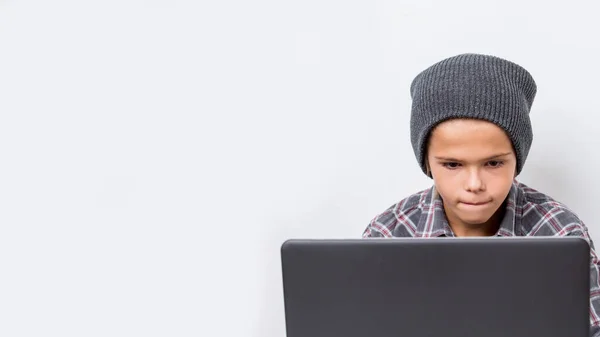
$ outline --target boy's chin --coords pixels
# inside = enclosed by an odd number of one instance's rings
[[[474,215],[463,214],[459,215],[459,217],[463,223],[469,226],[478,227],[483,225],[489,221],[492,217],[494,213],[490,214],[486,214]]]

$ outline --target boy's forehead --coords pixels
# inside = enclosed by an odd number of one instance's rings
[[[495,124],[486,120],[469,118],[454,118],[442,122],[437,125],[434,129],[463,129],[470,128],[468,129],[483,128],[495,128],[500,130],[502,129]]]
[[[435,156],[454,156],[467,157],[475,159],[480,157],[485,158],[503,153],[512,152],[512,144],[508,136],[504,130],[492,123],[478,120],[465,120],[459,119],[444,122],[440,124],[432,131],[429,144],[429,149]]]
[[[460,139],[464,137],[473,138],[488,136],[492,138],[506,138],[506,140],[510,141],[505,131],[498,126],[488,121],[472,119],[452,119],[438,124],[432,131],[431,137],[436,136],[450,138],[456,138]]]

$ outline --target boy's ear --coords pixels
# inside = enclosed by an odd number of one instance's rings
[[[432,176],[430,167],[429,162],[427,157],[425,157],[426,174],[428,177],[433,178]]]

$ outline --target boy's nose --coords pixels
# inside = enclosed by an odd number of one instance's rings
[[[468,191],[472,192],[476,192],[484,190],[485,188],[484,182],[483,182],[480,171],[476,168],[475,168],[468,170],[468,177],[467,177],[465,189]]]

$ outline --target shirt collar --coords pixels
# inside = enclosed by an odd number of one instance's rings
[[[426,194],[424,194],[420,203],[422,214],[417,225],[416,237],[442,237],[444,236],[451,237],[455,236],[448,223],[444,210],[442,199],[433,185]],[[514,236],[518,235],[516,229],[516,209],[518,194],[517,182],[513,181],[512,185],[504,205],[506,209],[505,213],[496,236]]]

